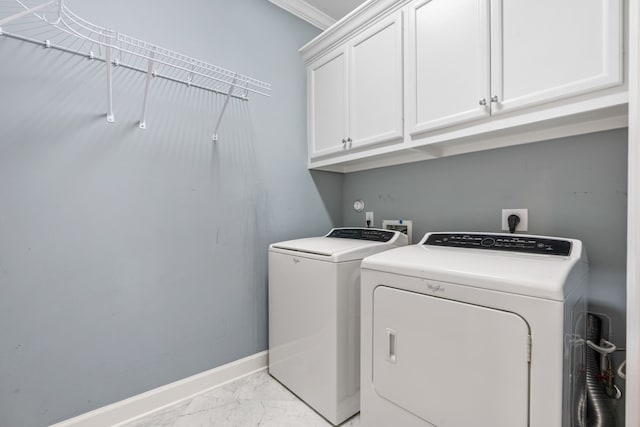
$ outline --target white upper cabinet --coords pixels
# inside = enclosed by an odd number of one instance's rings
[[[364,30],[345,45],[314,61],[308,68],[309,106],[308,116],[310,157],[314,158],[395,140],[401,141],[403,136],[403,57],[402,12],[398,11]]]
[[[412,135],[566,98],[622,84],[621,0],[418,0],[409,5],[409,33],[407,65],[408,132]]]
[[[622,25],[621,0],[491,0],[491,68],[492,72],[491,87],[493,99],[492,114],[504,112],[573,96],[617,85],[622,83]]]
[[[407,114],[409,133],[413,134],[428,130],[432,130],[489,116],[490,79],[489,58],[489,0],[422,0],[410,4],[408,12],[408,41],[406,97],[408,101]]]
[[[308,86],[309,146],[310,154],[318,156],[336,153],[346,148],[347,122],[347,114],[348,108],[346,82],[346,67],[345,48],[341,47],[321,58],[308,68]]]
[[[349,44],[350,72],[350,107],[349,136],[353,141],[353,147],[379,143],[401,138],[403,134],[403,87],[402,16],[400,11],[363,32]]]
[[[624,30],[629,0],[369,0],[304,46],[301,51],[308,68],[308,118],[309,168],[341,172],[349,172],[618,128],[627,126],[628,87],[624,74]]]

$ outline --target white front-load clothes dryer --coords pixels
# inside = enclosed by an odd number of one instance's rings
[[[360,264],[364,257],[407,244],[407,236],[399,232],[367,228],[335,228],[325,236],[294,240],[271,244],[269,251],[269,373],[329,421],[337,425],[359,411],[360,364]]]
[[[584,338],[588,263],[581,242],[577,240],[538,236],[483,233],[428,233],[418,244],[367,257],[362,263],[361,388],[361,424],[367,427],[571,427],[578,424],[584,407]]]

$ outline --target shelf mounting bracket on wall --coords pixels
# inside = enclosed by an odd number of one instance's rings
[[[234,89],[237,83],[237,78],[234,77],[232,84],[229,88],[227,95],[222,108],[218,117],[212,137],[213,142],[218,142],[218,132],[223,116],[225,112]]]
[[[146,110],[148,95],[149,90],[151,81],[154,76],[154,69],[153,71],[154,63],[153,59],[154,57],[154,52],[150,52],[150,59],[148,60],[146,77],[145,88],[141,118],[139,122],[139,127],[142,129],[146,129]]]
[[[112,88],[113,74],[111,39],[110,37],[106,36],[106,57],[107,83],[107,93],[108,101],[107,118],[107,122],[111,123],[115,123],[115,117],[113,111],[113,92]]]
[[[147,128],[146,116],[151,79],[155,77],[186,84],[190,87],[208,91],[225,96],[225,100],[217,120],[212,139],[217,142],[220,125],[231,98],[248,101],[249,92],[269,97],[271,85],[261,81],[184,55],[91,23],[78,16],[66,7],[63,0],[52,0],[33,6],[27,4],[37,0],[0,0],[0,11],[9,11],[9,17],[0,18],[0,35],[40,45],[92,59],[106,62],[107,92],[107,121],[111,123],[115,122],[113,107],[113,85],[115,68],[123,68],[140,72],[146,74],[141,117],[138,124],[141,129]],[[37,39],[46,32],[48,36],[46,40]],[[48,20],[47,15],[55,18]]]

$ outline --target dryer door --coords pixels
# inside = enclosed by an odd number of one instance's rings
[[[526,427],[528,422],[529,358],[529,327],[522,318],[512,313],[382,286],[374,290],[373,359],[373,383],[378,394],[435,426],[459,427],[478,426],[507,427]]]

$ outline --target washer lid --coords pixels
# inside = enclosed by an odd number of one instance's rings
[[[403,246],[407,244],[407,236],[399,232],[386,230],[359,228],[338,228],[330,231],[326,236],[299,239],[270,244],[270,251],[289,253],[296,253],[300,256],[306,256],[331,262],[341,262],[360,259],[398,246]]]
[[[562,301],[575,285],[586,284],[587,262],[580,240],[562,239],[571,243],[571,250],[567,256],[538,254],[497,250],[431,245],[425,245],[432,233],[428,233],[419,244],[386,252],[366,258],[362,264],[362,269],[372,270],[428,279],[511,293]],[[515,237],[528,237],[542,239],[555,239],[547,236],[537,236],[511,235]]]

